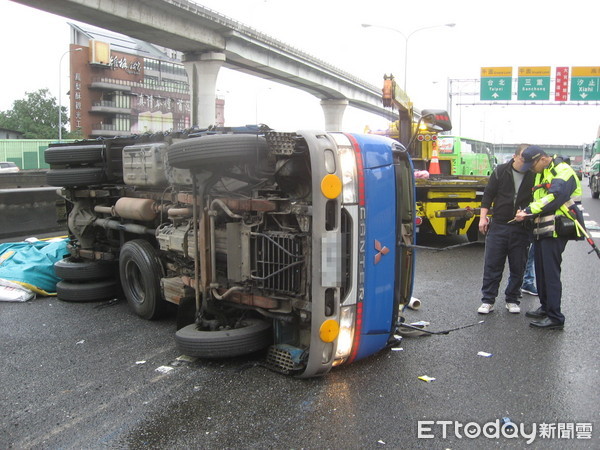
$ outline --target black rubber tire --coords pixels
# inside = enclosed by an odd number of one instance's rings
[[[211,135],[188,139],[171,145],[168,151],[168,161],[171,166],[177,168],[200,168],[204,166],[225,163],[231,164],[262,159],[267,149],[267,144],[265,138],[261,136],[246,134],[235,134],[231,135]]]
[[[91,185],[101,184],[105,179],[105,173],[102,168],[92,167],[87,167],[83,168],[63,169],[52,169],[48,171],[46,175],[47,179],[47,184],[51,186],[68,187],[83,187]]]
[[[476,219],[475,219],[469,228],[466,233],[468,241],[469,242],[478,242],[478,241],[482,242],[484,241],[484,237],[480,234],[479,229],[478,222],[480,222]]]
[[[148,241],[137,239],[125,243],[121,249],[119,259],[119,270],[122,288],[129,305],[136,315],[147,320],[153,320],[161,317],[166,308],[166,301],[162,298],[160,280],[163,276],[163,268],[154,248]]]
[[[176,342],[178,350],[184,354],[193,357],[208,358],[212,359],[234,357],[249,354],[263,349],[269,346],[272,342],[271,323],[260,319],[249,318],[243,320],[244,326],[236,329],[213,331],[199,331],[196,324],[192,324],[179,329],[176,333]]]
[[[592,177],[590,184],[591,190],[591,195],[593,199],[598,199],[600,196],[600,187],[598,183],[598,178],[596,177]]]
[[[59,281],[57,284],[57,299],[68,302],[85,302],[102,301],[118,297],[118,281],[115,279],[108,279],[99,281],[81,282]]]
[[[115,264],[111,262],[101,261],[77,260],[71,257],[69,257],[55,263],[54,268],[56,276],[67,281],[83,281],[100,280],[108,278],[112,278],[116,276]]]
[[[61,147],[52,147],[45,149],[44,154],[45,162],[49,164],[89,164],[103,161],[103,155],[104,145],[97,145],[93,146],[83,146]]]

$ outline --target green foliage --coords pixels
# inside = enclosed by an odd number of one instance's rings
[[[12,109],[0,112],[0,127],[24,133],[23,139],[54,139],[58,138],[58,107],[56,98],[51,96],[48,89],[39,89],[38,91],[26,93],[26,98],[14,101]],[[61,127],[68,122],[67,109],[61,105]],[[67,139],[67,134],[63,128],[63,136]]]
[[[76,129],[65,133],[63,130],[62,137],[64,139],[78,139],[76,140],[84,139],[85,137],[81,129]]]

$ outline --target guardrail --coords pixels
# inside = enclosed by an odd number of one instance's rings
[[[0,174],[0,240],[12,237],[29,235],[33,237],[55,231],[66,233],[65,223],[59,224],[57,220],[57,205],[63,201],[58,195],[56,187],[46,186],[45,171],[25,171],[15,174]]]
[[[0,189],[8,189],[32,187],[42,187],[47,186],[46,181],[46,170],[29,170],[27,171],[23,171],[16,173],[0,174]]]

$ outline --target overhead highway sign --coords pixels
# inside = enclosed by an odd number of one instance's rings
[[[511,100],[512,92],[512,67],[489,67],[487,68],[481,68],[480,95],[480,100],[494,101],[507,100]]]

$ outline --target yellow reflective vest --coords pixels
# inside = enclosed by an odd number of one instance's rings
[[[526,213],[531,213],[537,216],[534,220],[534,236],[538,239],[545,237],[557,237],[554,225],[556,215],[562,215],[573,219],[567,209],[570,205],[581,200],[582,190],[580,181],[569,164],[560,160],[555,156],[549,166],[536,176],[534,183],[533,201],[526,209]]]

